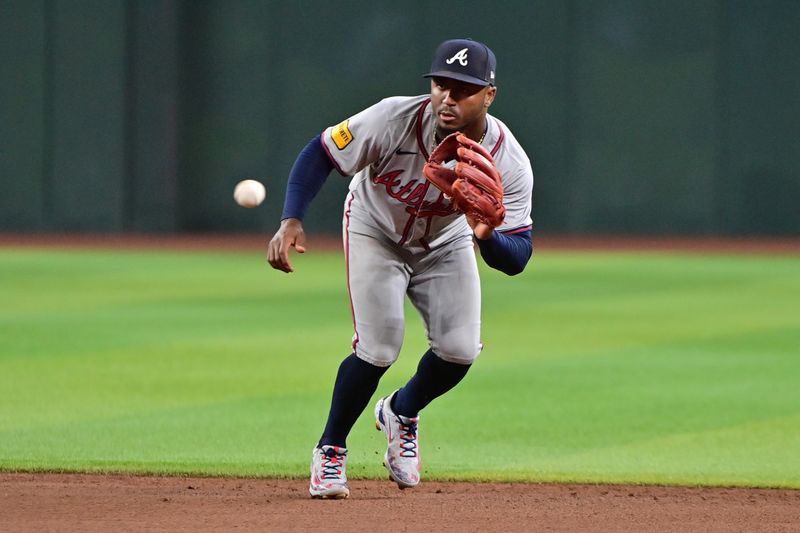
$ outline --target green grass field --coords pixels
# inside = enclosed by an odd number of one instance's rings
[[[566,252],[540,252],[523,275],[510,278],[483,267],[485,350],[463,383],[423,412],[420,431],[426,478],[800,487],[800,257]],[[261,253],[43,250],[0,248],[0,470],[109,471],[305,477],[312,447],[324,424],[333,379],[340,360],[348,354],[352,328],[340,254],[314,252],[295,258],[296,274],[286,275],[269,269]],[[380,462],[385,440],[374,428],[370,407],[349,437],[351,478],[386,477]],[[389,393],[409,378],[426,346],[422,325],[411,307],[401,360],[387,372],[377,394]]]

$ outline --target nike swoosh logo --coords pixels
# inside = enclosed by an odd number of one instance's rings
[[[399,149],[398,148],[395,152],[395,154],[400,155],[417,155],[418,153],[419,152],[411,151],[406,151]]]

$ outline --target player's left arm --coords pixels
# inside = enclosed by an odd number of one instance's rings
[[[505,169],[507,174],[503,176],[504,193],[503,204],[507,210],[503,224],[490,232],[486,231],[482,232],[476,231],[476,240],[482,256],[487,265],[508,275],[516,275],[524,270],[533,253],[531,208],[532,200],[533,176],[530,163],[526,160],[511,170]],[[499,169],[502,175],[504,169]]]
[[[506,274],[511,276],[521,273],[525,268],[533,253],[532,230],[530,226],[510,231],[506,233],[494,230],[488,239],[476,239],[482,256],[487,265]]]

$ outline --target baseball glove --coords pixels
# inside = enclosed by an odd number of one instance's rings
[[[496,168],[491,154],[479,144],[459,132],[455,132],[447,136],[433,151],[423,170],[424,174],[429,181],[446,195],[457,209],[476,220],[494,228],[500,225],[504,220],[505,210],[503,203],[503,188],[500,174]]]

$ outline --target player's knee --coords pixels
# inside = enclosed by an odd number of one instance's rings
[[[404,336],[404,323],[402,319],[393,320],[389,319],[382,319],[379,328],[377,324],[364,321],[358,323],[357,333],[354,337],[353,348],[357,357],[371,364],[383,367],[388,367],[396,361],[400,353]]]
[[[399,349],[395,352],[387,350],[367,350],[362,346],[356,345],[355,350],[356,356],[365,361],[373,365],[381,367],[387,367],[393,364],[399,356]]]
[[[401,348],[402,342],[402,338],[393,342],[386,342],[387,338],[382,342],[375,341],[359,340],[354,343],[354,350],[357,357],[374,365],[385,367],[392,365],[398,359]]]
[[[482,347],[481,343],[477,341],[471,341],[467,339],[453,338],[451,339],[443,339],[443,342],[432,343],[432,350],[442,359],[448,362],[465,365],[472,364],[478,356]]]

